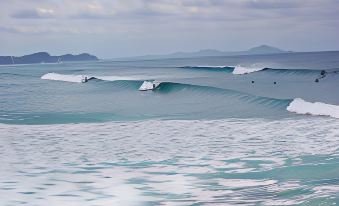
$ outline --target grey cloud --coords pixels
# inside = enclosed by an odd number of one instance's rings
[[[53,10],[49,9],[27,9],[29,10],[24,10],[18,11],[12,14],[11,15],[12,18],[25,19],[40,19],[51,18],[55,17],[54,12]]]
[[[14,33],[19,32],[15,29],[10,27],[6,27],[0,26],[0,32],[5,32]]]
[[[0,37],[7,36],[8,41],[17,42],[16,38],[27,41],[39,40],[39,36],[43,35],[46,39],[50,38],[57,39],[70,45],[78,39],[84,38],[83,44],[93,41],[105,42],[92,47],[98,50],[114,51],[116,47],[110,47],[107,43],[121,44],[127,56],[129,52],[138,51],[146,51],[188,50],[197,48],[202,49],[207,47],[222,49],[223,45],[244,46],[258,42],[263,43],[281,45],[288,44],[301,48],[307,48],[313,42],[320,46],[324,42],[331,42],[327,45],[339,45],[339,40],[334,35],[338,33],[339,11],[339,0],[333,0],[185,0],[38,0],[1,0],[0,13]],[[135,46],[140,44],[139,50],[135,50]],[[90,41],[83,36],[90,35]],[[128,42],[134,40],[134,45]],[[43,48],[44,46],[46,42],[41,42]],[[59,46],[53,43],[55,48]],[[296,42],[295,45],[289,42]]]
[[[263,9],[284,9],[297,8],[301,6],[300,1],[296,1],[286,0],[285,1],[279,0],[263,0],[257,1],[259,0],[250,0],[245,3],[246,6],[250,8]]]
[[[87,20],[91,19],[96,20],[108,19],[112,17],[112,15],[102,14],[98,14],[86,12],[79,12],[79,13],[72,15],[69,16],[70,19],[83,19]]]

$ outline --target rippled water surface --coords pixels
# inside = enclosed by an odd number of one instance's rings
[[[0,191],[1,205],[66,205],[233,205],[237,204],[248,205],[333,205],[339,202],[339,121],[333,118],[290,118],[277,121],[258,119],[236,119],[201,121],[197,120],[183,121],[170,120],[166,121],[116,122],[84,124],[50,125],[0,125],[0,155],[2,160],[0,174]]]
[[[316,53],[292,53],[277,55],[261,55],[234,57],[205,57],[193,59],[174,59],[147,61],[108,61],[31,65],[0,66],[0,206],[15,206],[19,205],[38,206],[103,206],[214,205],[334,205],[339,203],[339,119],[322,116],[300,115],[307,114],[339,117],[339,52],[320,52]],[[139,92],[140,85],[154,80],[160,84],[154,91]],[[80,83],[83,76],[90,77],[88,82]],[[239,75],[243,71],[253,72]]]

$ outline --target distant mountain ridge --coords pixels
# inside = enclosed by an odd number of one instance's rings
[[[49,53],[45,52],[40,52],[32,54],[31,54],[19,57],[9,56],[0,56],[0,65],[22,64],[27,64],[48,63],[58,63],[72,61],[95,61],[99,60],[96,56],[86,53],[84,53],[77,55],[68,54],[59,56],[51,56]]]
[[[280,53],[284,53],[287,51],[284,51],[278,48],[270,46],[265,45],[261,45],[261,46],[254,47],[250,49],[247,51],[248,53],[259,54],[271,54]]]
[[[244,51],[227,52],[211,49],[202,50],[195,52],[176,52],[171,54],[165,55],[149,55],[130,57],[123,58],[119,58],[119,59],[126,60],[138,60],[155,59],[176,58],[192,58],[196,57],[213,56],[228,56],[247,55],[251,55],[270,54],[274,54],[287,53],[287,51],[282,50],[278,48],[266,45],[263,45],[255,47],[248,49],[250,50]]]

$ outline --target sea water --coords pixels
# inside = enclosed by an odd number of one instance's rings
[[[0,205],[226,205],[334,205],[339,202],[339,120],[335,118],[339,103],[339,74],[337,70],[339,63],[338,53],[312,54],[265,55],[236,57],[210,57],[194,59],[177,59],[134,61],[110,61],[52,64],[0,66]],[[144,81],[156,81],[160,84],[152,91],[138,91]],[[84,76],[89,80],[85,83],[81,83]]]

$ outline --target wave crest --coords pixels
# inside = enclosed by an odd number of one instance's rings
[[[288,111],[293,112],[299,114],[305,114],[323,116],[329,116],[335,118],[339,118],[339,106],[337,105],[333,105],[320,102],[316,102],[312,103],[313,102],[308,102],[300,98],[295,98],[289,105],[287,108]]]
[[[181,68],[185,69],[202,70],[211,71],[220,72],[222,72],[220,71],[230,73],[234,70],[234,66],[185,66],[181,67],[178,68]]]
[[[86,76],[88,80],[89,79],[91,79],[87,76],[83,75],[67,75],[55,73],[48,73],[42,76],[41,75],[41,79],[48,80],[62,81],[71,82],[81,83]]]
[[[323,78],[327,75],[339,74],[339,70],[338,68],[323,70],[325,69],[313,69],[291,68],[274,68],[262,66],[255,64],[248,66],[243,66],[239,65],[235,66],[191,66],[178,67],[180,68],[189,69],[199,70],[214,71],[220,71],[237,75],[242,75],[256,72],[263,71],[272,73],[276,74],[297,75],[318,75],[319,78]]]
[[[142,80],[146,78],[147,77],[135,77],[117,76],[97,76],[79,75],[70,75],[54,73],[48,73],[42,76],[41,75],[41,79],[47,80],[62,81],[80,83],[82,83],[85,78],[87,78],[87,80],[96,79],[107,81],[112,81],[131,80]]]
[[[241,66],[237,65],[239,66],[235,66],[233,72],[231,73],[238,75],[246,74],[259,71],[266,69],[263,67],[245,67]]]

